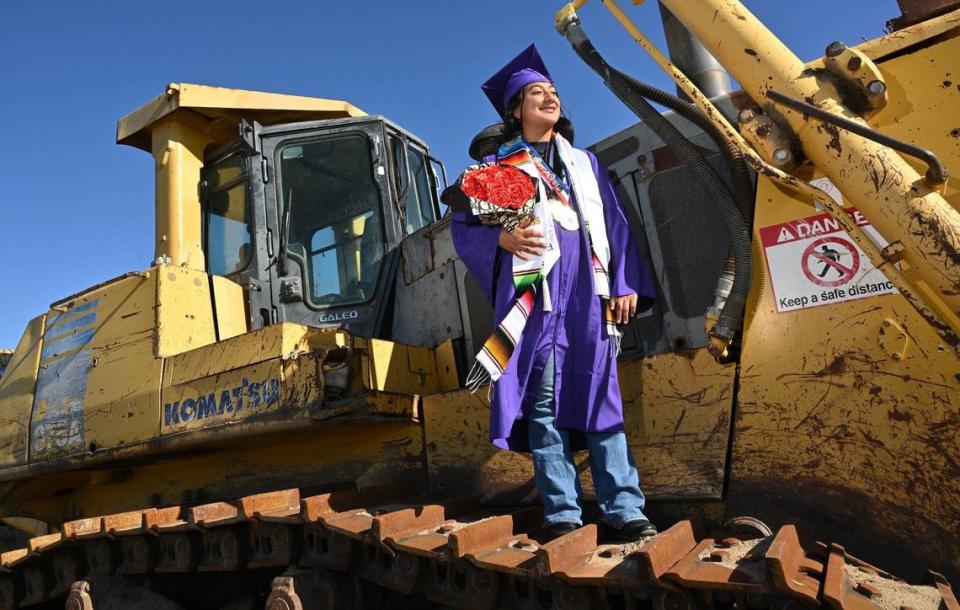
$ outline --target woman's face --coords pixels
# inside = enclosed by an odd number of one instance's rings
[[[528,127],[534,128],[553,127],[560,118],[560,102],[555,87],[550,82],[536,82],[525,86],[521,105],[513,111],[514,117],[521,120],[522,124]]]

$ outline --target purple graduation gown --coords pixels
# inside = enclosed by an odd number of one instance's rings
[[[547,278],[554,309],[545,313],[540,291],[520,340],[502,376],[493,386],[491,399],[490,438],[493,444],[504,449],[529,451],[526,420],[532,396],[539,385],[544,367],[551,350],[555,353],[556,427],[583,432],[610,432],[623,430],[623,412],[616,365],[604,325],[600,299],[595,292],[588,238],[581,218],[579,230],[567,231],[556,225],[561,255]],[[452,234],[455,248],[471,274],[494,306],[497,323],[503,319],[514,302],[515,292],[512,277],[512,255],[498,247],[500,227],[483,226],[472,214],[454,212]],[[603,202],[610,253],[611,296],[638,295],[638,312],[652,306],[655,295],[652,279],[642,263],[626,217],[609,178],[592,153],[587,151]],[[583,441],[574,435],[575,447]]]

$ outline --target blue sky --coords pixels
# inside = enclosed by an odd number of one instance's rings
[[[466,147],[475,132],[496,119],[478,85],[529,42],[537,42],[576,126],[578,145],[588,145],[636,121],[577,58],[552,25],[561,0],[369,2],[250,2],[246,0],[191,2],[39,0],[6,5],[0,24],[0,70],[6,87],[0,101],[6,144],[0,148],[0,280],[0,347],[14,348],[28,320],[43,312],[51,302],[119,274],[148,267],[153,256],[153,165],[148,153],[114,144],[116,120],[161,93],[168,82],[189,82],[348,100],[368,112],[385,115],[425,139],[454,175],[468,162]],[[745,0],[747,5],[804,60],[818,56],[832,39],[853,43],[881,35],[884,22],[899,13],[895,0]],[[580,12],[585,29],[613,66],[666,89],[672,86],[596,0]],[[657,7],[651,2],[627,9],[644,30],[662,44]]]

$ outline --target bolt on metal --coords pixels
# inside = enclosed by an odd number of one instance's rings
[[[875,96],[879,96],[885,93],[886,89],[886,84],[879,80],[874,80],[867,84],[866,90],[868,94]]]
[[[830,57],[835,57],[839,55],[845,51],[847,47],[843,42],[839,41],[834,41],[829,44],[826,48],[825,54]]]
[[[789,161],[792,157],[792,153],[788,149],[784,148],[777,148],[773,153],[773,160],[778,164],[783,164]]]

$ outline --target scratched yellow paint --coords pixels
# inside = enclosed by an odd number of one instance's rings
[[[37,393],[30,419],[30,462],[39,462],[86,454],[103,448],[144,441],[156,433],[155,412],[160,390],[156,381],[161,364],[153,358],[156,282],[155,275],[145,272],[116,278],[74,297],[48,313],[37,380]]]
[[[888,89],[888,105],[867,119],[871,126],[884,133],[933,151],[953,175],[947,182],[944,198],[956,209],[960,209],[960,189],[956,175],[960,153],[960,122],[956,119],[960,105],[960,74],[956,58],[960,56],[960,37],[955,36],[921,52],[907,55],[880,64]],[[923,175],[927,167],[918,160],[908,156],[903,157]],[[960,18],[956,18],[954,27],[960,27]]]
[[[208,275],[202,271],[169,265],[161,265],[157,269],[156,355],[162,358],[178,354],[213,343],[216,339],[210,295]]]
[[[0,381],[0,468],[25,464],[27,460],[28,423],[32,409],[37,373],[39,363],[45,315],[41,315],[30,322],[11,357]]]
[[[777,314],[766,266],[757,254],[742,359],[737,423],[734,434],[729,497],[731,508],[773,520],[792,519],[810,528],[845,522],[848,529],[829,534],[853,551],[869,543],[899,545],[899,553],[920,552],[928,569],[959,570],[960,492],[960,361],[901,295],[882,296]],[[956,59],[960,54],[960,39],[954,38],[880,64],[891,96],[888,106],[869,120],[882,131],[934,150],[948,168],[960,168],[960,93]],[[761,177],[759,181],[755,226],[762,227],[811,215],[812,209]],[[948,185],[945,198],[957,207],[958,190]],[[902,330],[906,338],[896,345],[896,332]]]
[[[326,418],[336,414],[363,412],[412,418],[416,416],[417,401],[412,397],[424,386],[418,385],[421,376],[435,386],[437,377],[432,351],[394,344],[386,341],[355,338],[341,331],[311,329],[301,325],[281,323],[168,358],[165,370],[161,430],[163,434],[182,433],[189,430],[231,425],[242,421],[281,418],[288,425],[302,418]],[[354,370],[353,396],[341,403],[325,401],[324,386],[328,369],[341,367],[343,348],[350,348],[348,365]]]
[[[289,429],[297,420],[322,419],[346,413],[377,414],[411,419],[417,415],[418,402],[410,393],[397,393],[397,387],[413,388],[422,377],[435,385],[437,377],[432,351],[399,347],[382,341],[371,351],[367,342],[337,331],[312,329],[294,324],[279,324],[215,343],[207,275],[188,269],[161,265],[150,270],[114,279],[75,297],[48,315],[52,325],[45,344],[41,341],[42,317],[31,324],[0,385],[0,413],[11,417],[2,458],[10,465],[26,463],[28,431],[33,430],[32,457],[33,462],[70,458],[80,464],[106,458],[150,454],[161,449],[147,444],[161,435],[246,422],[232,434],[249,436],[263,420],[273,418],[276,429]],[[344,366],[353,367],[353,399],[326,409],[323,405],[325,375]],[[364,370],[376,372],[378,387],[389,391],[366,396]],[[33,387],[38,384],[45,389],[33,408]],[[337,354],[351,349],[348,363]],[[164,360],[155,354],[176,352]],[[337,351],[328,363],[325,355]],[[209,441],[198,437],[193,445]],[[38,361],[43,363],[38,381]]]
[[[165,375],[166,379],[165,385],[178,385],[188,381],[238,369],[272,359],[285,358],[302,351],[309,351],[312,342],[321,345],[323,337],[330,337],[326,340],[331,346],[334,342],[333,333],[312,331],[308,327],[290,323],[282,323],[269,326],[235,337],[182,353],[167,359]]]
[[[680,354],[670,353],[642,360],[631,360],[620,364],[619,375],[624,403],[627,436],[638,464],[644,491],[655,498],[682,498],[717,499],[721,497],[731,421],[735,365],[719,365],[705,349]]]
[[[619,371],[624,407],[626,432],[638,466],[644,491],[652,498],[716,499],[721,497],[731,418],[734,366],[717,364],[704,349],[687,354],[666,354],[647,359],[620,362]],[[528,454],[499,450],[488,441],[489,408],[485,389],[473,394],[463,390],[426,397],[423,402],[428,465],[431,482],[435,492],[446,495],[477,494],[487,499],[504,498],[514,501],[533,499],[532,466]],[[593,493],[587,454],[581,453],[574,457],[582,472],[581,483],[586,493]]]
[[[119,279],[83,298],[98,300],[98,320],[102,321],[91,343],[93,359],[88,373],[85,400],[85,450],[98,450],[143,442],[157,436],[156,412],[160,391],[159,377],[162,369],[162,361],[154,357],[154,337],[156,294],[156,273]]]
[[[377,357],[402,358],[403,368],[421,370],[431,359],[411,359],[407,349],[367,350],[368,342],[342,332],[282,323],[161,360],[152,358],[153,316],[156,288],[154,272],[113,281],[77,299],[77,307],[96,302],[102,322],[92,340],[94,357],[87,400],[90,407],[84,441],[97,442],[95,451],[72,456],[73,464],[84,469],[62,468],[59,472],[39,477],[0,499],[0,515],[38,518],[54,523],[69,517],[165,503],[192,502],[290,486],[342,485],[355,482],[362,486],[422,480],[422,437],[417,419],[419,399],[416,395],[367,390],[363,370],[390,370],[391,362],[377,362]],[[327,374],[347,364],[355,371],[351,395],[323,401]],[[103,459],[123,460],[121,471],[102,470]],[[191,458],[177,457],[177,451],[190,448]],[[39,336],[42,318],[33,323]],[[100,335],[110,340],[101,345]]]
[[[369,339],[366,344],[369,357],[365,362],[364,376],[369,380],[369,387],[381,391],[408,394],[426,395],[436,393],[439,389],[439,378],[437,373],[435,352],[431,349],[406,345],[378,339]]]
[[[437,372],[439,376],[438,391],[443,392],[453,391],[459,387],[459,379],[452,340],[448,340],[436,347]]]
[[[202,451],[195,450],[187,454],[156,454],[135,466],[66,472],[26,482],[0,501],[0,514],[17,514],[56,524],[79,517],[119,512],[152,506],[167,506],[228,499],[259,492],[294,487],[317,489],[355,485],[362,487],[407,482],[415,490],[422,480],[422,439],[419,423],[407,421],[367,421],[361,425],[319,422],[296,433],[226,441],[209,438]]]

